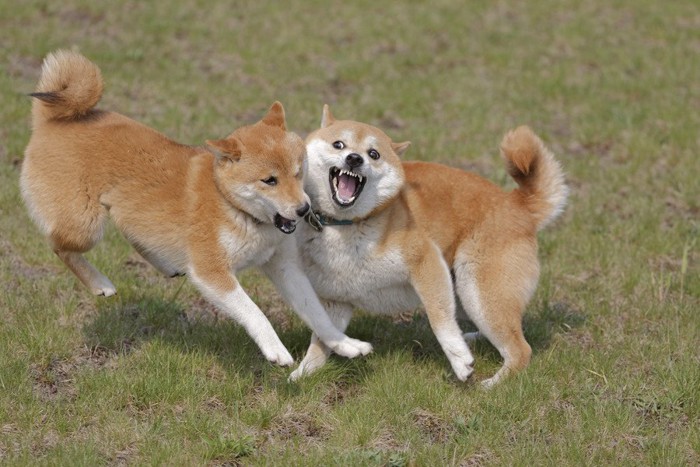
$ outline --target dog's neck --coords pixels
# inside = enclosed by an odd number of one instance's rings
[[[319,211],[315,211],[311,208],[305,216],[304,215],[304,219],[315,231],[322,231],[324,226],[330,226],[351,225],[355,222],[349,219],[345,220],[340,220],[324,214]]]
[[[366,216],[362,218],[350,219],[337,219],[325,214],[318,210],[312,209],[304,216],[304,220],[316,231],[322,231],[324,226],[343,226],[357,224],[377,216],[387,210],[391,204],[401,197],[403,190],[402,190],[390,199],[378,206]]]

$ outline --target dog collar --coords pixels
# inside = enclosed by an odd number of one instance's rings
[[[352,225],[354,221],[350,220],[341,220],[330,217],[325,215],[321,213],[317,213],[310,209],[304,218],[307,223],[315,230],[319,232],[322,231],[324,226]]]

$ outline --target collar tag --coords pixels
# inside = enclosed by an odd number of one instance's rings
[[[314,213],[314,211],[310,209],[304,218],[311,227],[318,232],[322,231],[323,227],[321,221],[318,216]]]
[[[340,220],[329,217],[321,213],[317,213],[310,209],[304,218],[315,231],[321,232],[324,226],[331,226],[350,225],[354,224],[352,220]]]

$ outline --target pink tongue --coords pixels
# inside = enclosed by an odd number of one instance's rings
[[[338,178],[338,187],[337,192],[340,198],[345,201],[349,201],[353,195],[355,191],[357,183],[356,178],[349,176],[345,174],[341,174]]]

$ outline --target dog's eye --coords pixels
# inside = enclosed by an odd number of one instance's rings
[[[345,148],[345,144],[341,141],[335,141],[332,145],[334,148],[339,150]]]
[[[380,158],[380,154],[376,150],[372,149],[368,151],[368,155],[373,159],[376,160]]]
[[[277,178],[272,176],[269,177],[260,181],[268,185],[273,186],[277,184]]]

